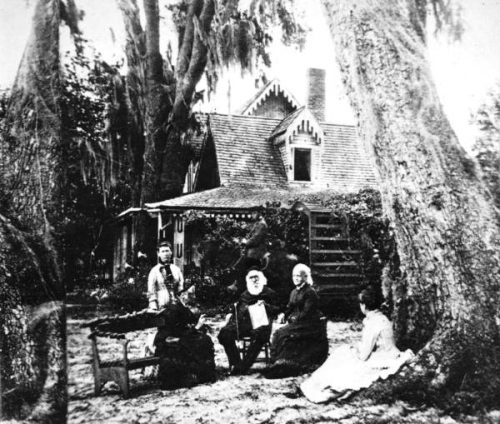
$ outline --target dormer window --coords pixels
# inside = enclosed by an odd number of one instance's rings
[[[295,148],[294,151],[294,169],[293,167],[295,181],[311,181],[311,149],[307,149]]]

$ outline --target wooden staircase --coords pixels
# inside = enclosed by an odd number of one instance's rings
[[[344,299],[356,295],[364,278],[359,263],[360,251],[351,249],[347,223],[342,219],[332,218],[330,210],[312,209],[309,214],[310,254],[310,261],[312,274],[315,285],[322,300]]]

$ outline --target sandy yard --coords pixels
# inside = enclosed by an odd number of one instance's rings
[[[245,423],[359,423],[434,423],[449,424],[461,422],[500,422],[500,411],[494,411],[483,417],[462,417],[458,421],[433,408],[420,409],[399,401],[391,405],[376,405],[367,401],[338,404],[314,405],[304,398],[295,396],[295,387],[304,377],[270,380],[263,378],[259,372],[266,364],[262,361],[255,364],[250,375],[242,376],[227,376],[227,360],[222,347],[215,338],[222,324],[222,317],[214,316],[209,318],[216,354],[217,382],[209,384],[203,384],[192,388],[169,391],[160,389],[153,376],[143,376],[140,371],[131,371],[131,398],[124,400],[115,383],[107,383],[100,396],[96,397],[93,392],[93,379],[91,365],[91,344],[87,337],[90,330],[79,328],[84,319],[75,317],[70,311],[68,315],[68,390],[69,398],[68,423],[74,424],[87,423],[136,423],[140,424],[171,423]],[[331,351],[337,344],[358,342],[360,336],[361,323],[328,321],[328,332]],[[147,332],[128,333],[136,338],[131,344],[131,356],[138,355],[148,333],[155,333],[153,328]],[[102,351],[104,358],[119,357],[112,352],[118,347],[110,341]],[[85,319],[93,317],[88,314]]]

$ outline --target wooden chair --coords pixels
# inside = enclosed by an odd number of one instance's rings
[[[251,342],[251,337],[244,337],[239,339],[238,338],[239,345],[239,349],[242,356],[244,357],[248,349]],[[263,346],[260,352],[264,351],[266,364],[270,364],[270,342],[266,342]],[[257,359],[258,361],[258,356]]]

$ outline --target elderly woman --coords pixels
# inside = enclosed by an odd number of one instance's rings
[[[363,324],[362,339],[358,349],[351,346],[343,346],[335,350],[323,365],[301,384],[300,388],[303,394],[312,402],[319,403],[334,399],[344,399],[354,392],[367,387],[380,378],[384,379],[398,371],[401,366],[411,360],[414,356],[410,349],[404,352],[399,351],[395,345],[391,322],[377,308],[376,296],[370,291],[364,290],[359,294],[360,308],[365,317]]]
[[[304,264],[297,264],[293,269],[293,281],[295,288],[291,293],[285,312],[278,317],[278,321],[287,322],[286,325],[276,330],[273,336],[271,346],[271,358],[272,364],[265,374],[266,378],[276,378],[297,375],[314,370],[325,360],[328,354],[328,342],[326,332],[326,327],[321,319],[321,314],[318,308],[318,295],[312,287],[313,283],[310,268]]]

